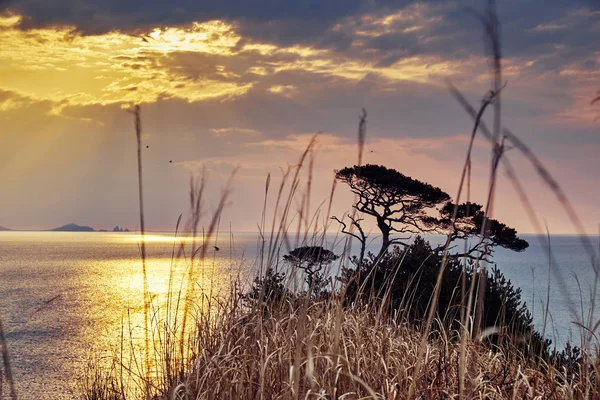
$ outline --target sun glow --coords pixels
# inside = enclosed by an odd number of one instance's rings
[[[62,27],[21,31],[16,26],[20,17],[11,16],[0,19],[0,59],[3,65],[0,69],[1,88],[38,101],[48,100],[65,105],[82,105],[156,101],[160,96],[177,97],[191,101],[242,94],[253,85],[215,79],[193,79],[166,66],[163,59],[175,51],[213,54],[230,54],[240,37],[233,33],[231,26],[218,21],[195,23],[186,28],[168,28],[164,30],[153,30],[149,35],[140,37],[117,32],[100,35],[83,36],[70,27]]]

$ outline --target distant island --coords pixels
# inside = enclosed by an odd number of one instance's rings
[[[11,231],[11,229],[1,226],[0,227],[0,231]]]
[[[50,231],[71,232],[94,232],[94,228],[87,226],[82,226],[72,223],[71,223],[55,228],[50,230]]]
[[[115,232],[129,232],[129,229],[127,228],[124,229],[120,228],[118,225],[114,227],[112,231]]]

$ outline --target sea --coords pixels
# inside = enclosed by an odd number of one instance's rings
[[[92,232],[12,232],[0,232],[0,315],[17,392],[20,399],[70,399],[80,397],[82,383],[102,360],[115,355],[143,324],[143,269],[140,254],[140,235],[132,233]],[[493,257],[494,264],[521,292],[522,299],[532,313],[535,326],[561,350],[567,343],[580,344],[583,330],[580,324],[590,326],[600,319],[600,313],[592,305],[599,304],[597,262],[599,237],[562,236],[554,235],[548,238],[544,236],[522,235],[530,244],[529,249],[519,253],[497,248]],[[226,295],[234,284],[248,285],[261,266],[259,254],[272,254],[276,259],[303,238],[292,235],[279,247],[269,246],[270,240],[255,233],[228,233],[214,236],[203,249],[205,258],[196,265],[194,279],[197,289],[210,295]],[[193,250],[200,248],[201,240],[170,233],[149,233],[145,239],[147,255],[146,269],[149,292],[157,304],[171,292],[178,290],[188,274]],[[342,235],[327,234],[322,245],[338,253],[342,251],[345,239]],[[428,240],[437,244],[443,239],[432,235]],[[8,387],[4,381],[3,396],[9,396]],[[592,251],[583,245],[584,241],[591,243]]]

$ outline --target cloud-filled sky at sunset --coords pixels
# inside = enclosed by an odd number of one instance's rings
[[[286,166],[295,164],[314,133],[320,132],[315,157],[312,205],[316,206],[329,196],[334,170],[356,163],[356,135],[361,107],[368,109],[365,162],[382,164],[455,194],[470,134],[471,120],[447,91],[446,80],[451,80],[476,107],[490,87],[482,26],[471,10],[484,11],[484,1],[276,0],[203,2],[184,0],[143,2],[75,0],[0,0],[0,225],[15,229],[47,229],[70,222],[106,229],[117,225],[138,228],[136,147],[132,114],[124,110],[133,103],[141,103],[146,219],[150,230],[172,230],[179,214],[187,211],[189,175],[205,166],[209,184],[206,210],[217,204],[220,192],[233,169],[239,166],[229,204],[220,224],[235,231],[254,231],[262,209],[266,174],[271,173],[274,188]],[[589,105],[600,89],[600,6],[595,0],[498,0],[504,60],[503,123],[532,148],[563,187],[591,234],[599,231],[600,172],[600,106]],[[574,233],[573,227],[557,201],[515,149],[506,154],[516,167],[540,218],[545,218],[552,233]],[[524,233],[534,230],[509,181],[501,171],[494,216]],[[484,202],[491,158],[489,145],[480,137],[476,142],[473,164],[472,200]],[[352,198],[344,185],[337,185],[332,213],[341,216],[350,209]]]

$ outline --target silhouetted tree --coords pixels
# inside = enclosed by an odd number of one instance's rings
[[[440,233],[449,234],[452,240],[463,239],[481,235],[481,240],[464,252],[452,254],[453,258],[466,257],[476,258],[490,256],[493,246],[499,246],[520,252],[528,247],[528,242],[517,237],[515,230],[496,220],[486,218],[481,205],[470,203],[459,204],[456,209],[448,194],[436,187],[404,175],[397,171],[384,166],[367,164],[363,166],[355,166],[336,171],[336,178],[347,184],[352,192],[357,195],[357,200],[353,207],[360,212],[375,218],[382,237],[381,247],[375,259],[380,259],[392,244],[407,246],[407,238],[393,238],[392,233]],[[347,230],[345,224],[336,217],[331,217],[342,224],[342,232],[350,234],[361,242],[361,254],[357,261],[362,262],[364,257],[366,238],[360,224],[361,219],[351,218],[352,225],[357,228],[361,236]],[[433,250],[438,253],[444,250],[444,245]],[[452,220],[455,210],[457,219]]]
[[[431,215],[432,211],[442,207],[450,200],[449,195],[438,188],[431,185],[406,176],[396,170],[377,165],[367,164],[367,165],[349,167],[336,171],[336,178],[347,184],[351,190],[358,198],[357,202],[352,206],[359,211],[375,218],[382,235],[382,243],[377,258],[381,258],[391,244],[396,244],[406,245],[404,239],[392,238],[392,233],[407,233],[434,232],[440,225],[442,221]]]
[[[283,259],[292,266],[305,272],[305,280],[308,285],[310,291],[316,294],[320,293],[323,285],[323,276],[321,272],[325,267],[329,265],[339,257],[331,251],[320,246],[302,246],[290,251],[289,255],[284,255]]]
[[[528,242],[518,237],[516,230],[495,219],[490,218],[486,218],[481,205],[474,203],[464,203],[457,206],[451,202],[447,202],[440,212],[440,225],[447,234],[451,235],[451,240],[463,239],[467,239],[474,236],[479,236],[481,240],[462,253],[456,253],[452,256],[456,258],[462,257],[479,258],[484,258],[491,254],[493,247],[499,246],[511,250],[519,252],[524,250],[529,246]],[[455,212],[457,216],[452,224],[452,218]],[[439,247],[434,251],[440,251],[444,247]]]

